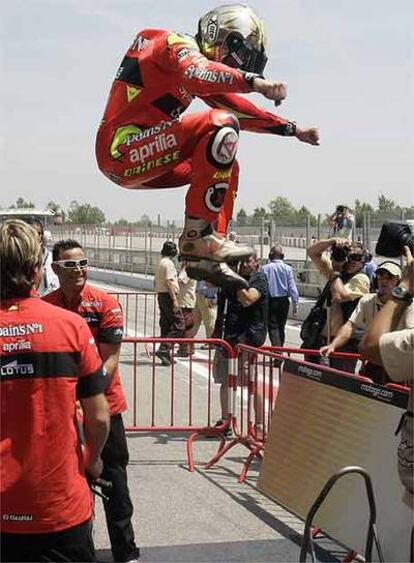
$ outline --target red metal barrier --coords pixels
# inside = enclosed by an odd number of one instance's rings
[[[236,345],[237,364],[229,376],[229,389],[232,394],[232,426],[235,438],[226,444],[221,444],[216,453],[206,464],[206,468],[210,468],[232,448],[238,444],[244,445],[250,452],[243,465],[238,481],[243,482],[246,477],[250,464],[255,457],[261,459],[268,433],[270,428],[273,409],[276,401],[281,369],[284,361],[287,357],[311,355],[312,356],[319,355],[319,351],[295,348],[269,347],[255,348],[244,344]],[[372,383],[371,379],[353,374],[328,368],[333,372],[346,376]],[[359,359],[358,354],[340,353],[335,353],[336,357],[352,358]],[[309,362],[303,362],[307,365],[314,366]]]
[[[159,312],[157,298],[157,294],[153,292],[107,292],[116,298],[120,304],[123,310],[124,316],[125,336],[130,337],[155,337],[159,335],[159,326],[158,322],[159,316]]]
[[[191,472],[194,468],[193,442],[201,432],[218,438],[224,446],[225,439],[221,433],[229,424],[214,427],[214,423],[220,416],[219,395],[217,387],[213,385],[212,370],[214,348],[220,348],[224,357],[230,360],[234,353],[228,342],[218,339],[186,339],[130,338],[123,338],[120,367],[123,378],[123,386],[128,399],[129,407],[125,417],[127,431],[168,432],[192,432],[187,441],[188,464]],[[196,350],[194,354],[182,359],[178,354],[179,344],[211,344],[210,350],[204,351]],[[155,353],[160,343],[170,346],[171,366],[162,366]]]

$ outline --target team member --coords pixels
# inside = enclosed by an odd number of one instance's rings
[[[177,270],[173,259],[177,254],[177,247],[175,243],[171,241],[166,241],[161,250],[161,258],[156,268],[154,278],[154,287],[157,294],[157,298],[160,314],[159,322],[161,335],[162,338],[180,338],[184,337],[185,331],[185,320],[179,302],[179,288]],[[167,343],[161,343],[156,354],[161,361],[163,366],[168,366],[172,364],[171,351],[171,345]]]
[[[235,159],[240,129],[249,131],[295,137],[302,142],[317,145],[320,137],[316,128],[299,128],[294,123],[261,109],[235,93],[257,92],[279,104],[286,96],[285,83],[265,79],[262,75],[266,62],[264,25],[252,9],[242,4],[221,5],[201,17],[195,37],[158,29],[144,29],[138,33],[123,59],[114,80],[96,141],[96,154],[99,168],[111,180],[123,187],[131,189],[146,189],[175,187],[191,184],[186,199],[186,214],[184,231],[180,239],[180,254],[194,261],[191,276],[218,284],[233,283],[246,288],[246,282],[225,263],[240,260],[252,253],[251,247],[239,246],[224,237],[233,209],[233,202],[237,189],[239,167]],[[196,96],[201,98],[214,109],[179,118]]]
[[[58,309],[38,298],[35,290],[42,274],[42,250],[35,230],[23,221],[13,220],[0,225],[1,301],[0,339],[1,373],[1,550],[2,561],[95,561],[91,532],[92,500],[84,470],[96,478],[102,471],[101,453],[107,437],[109,426],[109,409],[103,393],[107,383],[93,338],[84,320],[70,312]],[[76,428],[76,397],[80,400],[85,418],[85,443],[82,451]]]
[[[272,346],[284,346],[285,340],[285,328],[289,311],[289,297],[291,298],[293,307],[293,316],[297,315],[299,295],[291,266],[284,263],[284,258],[283,249],[279,244],[270,249],[269,258],[269,263],[264,265],[262,269],[267,279],[269,291],[268,333]]]
[[[119,303],[111,296],[87,284],[87,267],[88,261],[81,246],[78,242],[69,239],[56,243],[53,248],[53,268],[60,281],[60,288],[43,298],[49,302],[81,315],[89,324],[103,362],[111,381],[106,392],[110,410],[110,432],[102,454],[103,465],[102,478],[112,483],[112,488],[104,491],[109,500],[104,501],[104,507],[113,556],[116,561],[136,561],[139,556],[139,550],[135,544],[134,533],[131,521],[133,510],[127,483],[128,450],[122,416],[127,406],[121,383],[118,366],[123,329],[123,316]]]

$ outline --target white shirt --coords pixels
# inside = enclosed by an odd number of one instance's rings
[[[40,296],[46,295],[51,292],[60,287],[59,280],[55,273],[54,273],[51,265],[53,260],[52,256],[52,252],[45,248],[44,249],[42,263],[42,277],[41,282],[38,288],[38,292]]]

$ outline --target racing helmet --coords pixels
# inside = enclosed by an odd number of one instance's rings
[[[198,31],[196,37],[202,52],[208,59],[223,63],[231,67],[250,72],[262,74],[267,61],[267,57],[265,52],[266,40],[263,22],[249,6],[241,4],[231,4],[218,6],[201,17],[198,23]]]

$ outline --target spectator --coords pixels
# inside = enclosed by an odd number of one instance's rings
[[[217,312],[217,288],[212,286],[204,281],[198,281],[196,285],[196,302],[194,310],[194,321],[193,328],[191,332],[191,337],[194,338],[198,333],[201,323],[203,323],[205,328],[206,338],[211,338],[213,335]],[[202,348],[209,349],[209,344],[200,346]]]
[[[392,296],[392,291],[397,285],[401,277],[401,270],[398,265],[393,262],[387,261],[378,266],[376,277],[377,291],[364,296],[360,299],[356,308],[349,319],[339,330],[336,336],[330,344],[322,347],[319,351],[327,357],[337,349],[345,346],[355,333],[355,332],[364,333],[372,320],[382,307]],[[368,362],[364,367],[362,374],[371,378],[375,383],[383,385],[390,382],[386,372],[379,366]],[[400,323],[396,328],[414,328],[414,306],[410,305],[405,311]]]
[[[263,271],[266,276],[268,284],[269,295],[268,331],[272,346],[284,346],[285,340],[285,328],[288,316],[290,303],[289,296],[292,300],[293,312],[293,316],[297,316],[299,295],[294,278],[292,267],[284,262],[284,255],[282,246],[277,245],[270,248],[269,263],[263,266]]]
[[[192,331],[194,323],[194,310],[196,302],[196,281],[188,277],[186,269],[186,262],[182,260],[178,278],[179,289],[178,302],[183,315],[185,326],[184,338],[192,338]],[[194,353],[194,345],[187,343],[181,343],[176,356],[183,357],[187,357]]]
[[[134,531],[131,523],[133,508],[128,488],[127,477],[128,451],[122,415],[127,408],[118,366],[123,332],[123,318],[120,306],[116,299],[104,292],[87,284],[87,271],[88,261],[81,245],[76,241],[68,239],[56,243],[53,248],[53,262],[52,266],[60,281],[60,288],[44,297],[45,301],[78,314],[88,322],[106,371],[111,379],[106,394],[110,410],[110,432],[102,454],[103,466],[102,477],[112,483],[112,487],[104,490],[108,500],[104,500],[104,508],[113,557],[117,562],[136,561],[139,556],[139,550],[135,544]]]
[[[364,266],[363,270],[361,271],[367,275],[370,280],[371,286],[371,288],[374,282],[376,272],[378,268],[378,264],[374,258],[371,258]]]
[[[38,235],[42,250],[42,277],[39,286],[37,290],[40,296],[42,296],[53,291],[59,287],[59,281],[52,268],[52,252],[47,247],[48,240],[47,239],[47,235],[51,235],[49,231],[45,231],[42,223],[39,219],[33,218],[28,218],[24,220],[33,227],[34,227]]]
[[[240,267],[240,275],[248,281],[249,289],[241,289],[236,292],[227,293],[222,289],[220,290],[217,317],[214,334],[217,338],[223,338],[233,347],[240,343],[245,343],[255,347],[262,346],[266,340],[267,328],[268,300],[268,291],[266,275],[259,268],[260,263],[257,255],[252,255],[243,262]],[[220,400],[222,416],[215,425],[220,426],[228,417],[229,410],[227,388],[228,366],[217,348],[214,360],[215,369],[213,371],[214,382],[220,384]],[[256,421],[258,425],[263,425],[263,407],[261,395],[257,402]],[[247,384],[247,381],[241,381],[240,384]],[[226,306],[227,299],[227,311]]]
[[[383,307],[370,324],[366,333],[361,342],[361,356],[378,365],[382,365],[393,380],[401,383],[409,382],[410,392],[407,411],[404,415],[399,426],[401,433],[401,439],[398,451],[398,469],[401,481],[406,490],[404,499],[411,508],[413,504],[414,487],[413,478],[414,463],[413,458],[413,417],[414,345],[414,328],[405,328],[401,330],[395,330],[406,314],[407,308],[412,306],[414,294],[414,259],[408,247],[404,247],[407,263],[400,284],[392,291],[392,297]]]
[[[321,346],[330,344],[332,338],[336,337],[341,326],[346,323],[357,305],[360,298],[369,292],[370,286],[368,277],[362,271],[366,257],[366,252],[359,243],[350,243],[343,239],[332,239],[321,240],[308,248],[308,255],[312,262],[323,276],[328,280],[329,285],[327,315],[327,319],[321,333]],[[354,372],[357,360],[346,358],[330,358],[329,363],[332,367],[345,371]],[[349,342],[337,350],[341,352],[358,352],[358,340],[350,338]],[[316,357],[311,361],[325,363],[326,357]],[[334,254],[329,257],[325,254],[330,249],[334,249]]]
[[[178,300],[179,288],[176,267],[172,259],[177,255],[177,247],[175,243],[171,241],[166,241],[163,246],[161,252],[162,257],[156,268],[154,280],[155,290],[157,294],[160,316],[159,322],[161,331],[161,338],[183,338],[185,331],[185,321]],[[166,343],[162,343],[155,355],[161,360],[163,366],[170,366],[172,361],[171,354],[171,344]]]
[[[42,250],[35,229],[22,221],[12,220],[0,225],[1,301],[0,341],[1,357],[1,551],[3,561],[95,561],[91,530],[93,503],[90,490],[85,477],[85,470],[95,479],[102,471],[101,453],[108,435],[109,423],[108,405],[103,393],[107,383],[97,351],[86,322],[78,316],[41,301],[35,291],[42,274]],[[80,401],[85,417],[85,443],[82,450],[79,442],[76,424],[76,395]]]
[[[333,232],[333,236],[347,239],[352,242],[353,233],[355,222],[355,217],[350,211],[348,207],[344,205],[338,205],[334,213],[328,218],[328,223]]]

